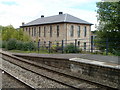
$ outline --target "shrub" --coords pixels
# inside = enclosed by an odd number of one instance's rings
[[[23,42],[22,50],[24,51],[28,51],[29,50],[28,43],[27,42]]]
[[[57,52],[56,48],[58,47],[56,45],[52,45],[51,50],[53,52]]]
[[[17,41],[16,44],[16,49],[18,50],[22,50],[23,46],[23,42],[21,41]]]
[[[32,42],[28,42],[28,47],[30,51],[35,50],[36,49],[36,45]]]
[[[36,47],[34,43],[32,42],[24,42],[23,45],[22,50],[27,51],[31,50],[30,51],[37,49],[36,48]]]
[[[61,46],[53,45],[52,44],[51,51],[53,52],[57,52],[62,51],[62,47]]]
[[[17,40],[15,39],[9,39],[7,45],[7,49],[10,50],[16,49],[16,44]]]
[[[1,41],[1,43],[0,47],[3,48],[7,48],[7,41]]]
[[[113,54],[117,56],[120,56],[120,50],[114,50],[113,48]]]
[[[78,47],[74,47],[76,46],[72,44],[65,46],[64,51],[67,53],[76,53],[80,52],[79,48]]]

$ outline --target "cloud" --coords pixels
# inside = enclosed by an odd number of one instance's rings
[[[97,0],[0,0],[0,25],[7,25],[11,24],[15,27],[18,28],[24,20],[25,24],[26,23],[38,18],[42,15],[48,16],[57,15],[59,11],[63,11],[64,13],[68,13],[72,15],[87,21],[92,23],[94,24],[96,23],[96,19],[95,15],[96,15],[95,11],[93,10],[94,8],[96,6],[92,7],[93,9],[84,9],[84,7],[83,8],[81,7],[85,5],[86,6],[92,4],[90,5],[94,5]],[[10,5],[7,3],[11,3]],[[6,3],[3,3],[4,2]],[[93,28],[94,30],[94,27]]]

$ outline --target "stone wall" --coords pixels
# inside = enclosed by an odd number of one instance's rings
[[[62,69],[62,70],[67,72],[76,77],[85,79],[95,82],[105,85],[112,87],[116,87],[115,88],[119,87],[120,80],[119,76],[120,78],[120,70],[119,68],[107,67],[93,64],[78,62],[74,61],[70,61],[69,59],[51,58],[39,57],[28,56],[22,55],[16,55],[16,56],[24,58],[30,60],[34,61],[38,63],[40,63],[51,66],[57,68]]]
[[[46,25],[34,26],[24,27],[24,32],[26,33],[35,41],[40,39],[42,45],[43,44],[44,44],[45,41],[47,45],[49,40],[50,41],[53,43],[61,43],[62,40],[67,40],[63,43],[71,44],[69,43],[75,43],[75,39],[77,39],[77,46],[79,41],[80,42],[80,46],[83,50],[84,48],[84,43],[86,43],[86,49],[88,49],[89,50],[91,46],[90,44],[92,43],[90,43],[91,39],[91,26],[89,25],[80,24],[64,23],[60,23],[58,24],[50,24]],[[70,32],[72,24],[74,27],[74,36],[72,37],[70,36]],[[84,35],[84,27],[86,26],[87,33],[86,34],[86,38]],[[59,37],[57,37],[57,25],[59,26]],[[50,26],[52,26],[52,37],[50,37]],[[78,26],[80,26],[80,37],[78,37]],[[44,38],[44,26],[46,30],[46,35]],[[36,33],[34,37],[34,34],[34,28],[36,28]],[[41,31],[40,37],[39,34],[39,27]],[[32,35],[33,32],[33,37]]]

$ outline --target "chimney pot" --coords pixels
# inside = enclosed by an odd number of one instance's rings
[[[59,12],[59,15],[63,14],[63,12]]]
[[[22,26],[26,23],[22,22]]]
[[[41,15],[41,18],[45,17],[43,16],[45,15]]]

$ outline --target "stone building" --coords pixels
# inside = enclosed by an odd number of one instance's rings
[[[63,39],[65,43],[65,44],[70,43],[74,43],[76,38],[77,40],[77,45],[83,47],[84,49],[85,50],[90,48],[90,43],[86,43],[89,42],[90,42],[91,38],[91,26],[92,24],[88,22],[73,16],[69,14],[63,14],[63,12],[59,12],[59,14],[57,15],[46,17],[43,16],[45,15],[41,15],[41,18],[39,18],[30,22],[25,24],[23,22],[21,28],[23,28],[24,32],[28,32],[26,33],[29,34],[30,38],[31,36],[33,40],[39,39],[42,44],[46,44],[50,41],[52,42],[50,43],[55,43],[60,44]]]

